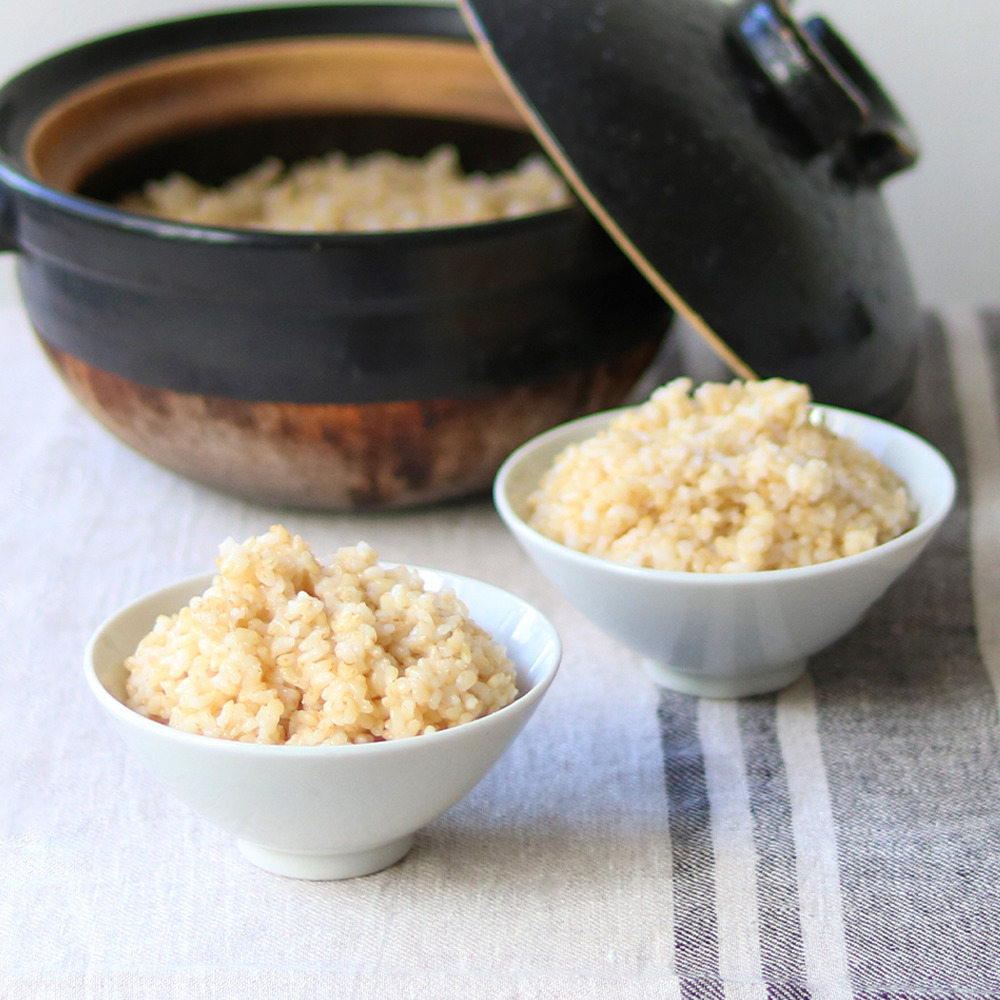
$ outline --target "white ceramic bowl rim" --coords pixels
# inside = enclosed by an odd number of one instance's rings
[[[94,668],[95,650],[102,637],[138,604],[155,600],[158,595],[172,589],[189,588],[192,595],[204,592],[217,574],[213,573],[198,574],[146,593],[112,614],[99,625],[87,643],[84,656],[85,677],[93,693],[105,710],[132,726],[155,727],[162,739],[200,743],[210,741],[215,752],[283,757],[302,756],[316,758],[331,756],[387,755],[412,752],[415,740],[421,745],[456,739],[458,732],[489,727],[500,715],[528,708],[540,699],[551,684],[559,668],[562,651],[561,639],[550,621],[530,604],[496,586],[453,573],[424,567],[410,566],[423,576],[427,573],[439,578],[445,586],[468,582],[502,596],[507,603],[533,614],[546,629],[551,647],[544,672],[526,691],[520,691],[513,702],[490,714],[457,726],[415,736],[362,744],[323,745],[309,746],[244,742],[180,730],[142,715],[121,702],[101,682]],[[519,687],[524,673],[518,670]]]
[[[839,414],[883,428],[917,446],[945,485],[940,501],[934,509],[919,509],[917,525],[897,537],[866,551],[807,566],[781,569],[727,573],[709,573],[637,567],[581,552],[548,538],[529,525],[514,508],[507,494],[508,483],[515,468],[528,456],[546,445],[554,438],[566,435],[572,429],[593,426],[597,429],[618,414],[637,407],[629,406],[584,417],[558,426],[528,441],[513,452],[498,470],[494,485],[494,501],[504,520],[517,525],[519,530],[531,535],[537,545],[582,566],[599,567],[630,577],[684,583],[695,587],[728,586],[752,586],[763,578],[776,581],[849,571],[856,567],[889,554],[897,548],[911,544],[934,532],[950,511],[956,492],[955,475],[950,465],[938,449],[913,432],[882,419],[825,404],[811,404],[811,414]],[[583,437],[570,437],[565,444],[582,441]]]

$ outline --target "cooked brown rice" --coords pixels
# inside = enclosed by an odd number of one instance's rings
[[[516,169],[492,176],[462,173],[456,148],[447,144],[432,151],[425,158],[408,158],[384,151],[352,161],[340,152],[299,163],[288,169],[274,157],[218,188],[207,187],[180,173],[148,182],[141,193],[125,197],[120,204],[129,210],[195,224],[283,231],[322,232],[408,230],[488,221],[535,213],[564,206],[571,200],[567,185],[542,156],[530,156]]]
[[[514,667],[502,647],[469,617],[467,608],[452,591],[428,592],[415,569],[379,566],[375,551],[365,543],[339,550],[332,562],[320,564],[302,539],[279,525],[241,545],[228,538],[219,549],[218,573],[209,589],[172,616],[162,615],[126,663],[128,705],[140,713],[182,730],[246,742],[301,745],[363,743],[429,733],[468,722],[509,704],[517,695]]]
[[[864,449],[810,419],[810,390],[802,384],[776,379],[757,382],[704,383],[692,393],[692,381],[682,377],[656,390],[645,404],[624,411],[594,437],[564,450],[530,499],[530,525],[557,542],[586,553],[635,566],[697,572],[738,572],[806,566],[865,551],[910,529],[915,514],[902,480]]]

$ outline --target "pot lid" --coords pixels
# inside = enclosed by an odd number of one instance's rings
[[[781,0],[458,0],[469,29],[547,151],[593,213],[658,291],[690,322],[738,376],[781,376],[808,382],[818,400],[885,415],[897,411],[911,388],[920,318],[909,271],[879,189],[884,179],[916,162],[917,148],[909,129],[882,87],[829,24],[820,17],[798,24]]]

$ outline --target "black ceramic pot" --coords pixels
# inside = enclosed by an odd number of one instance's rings
[[[451,7],[336,5],[217,14],[136,30],[80,46],[31,68],[0,89],[0,247],[16,253],[19,285],[30,320],[58,371],[85,407],[128,445],[185,476],[255,500],[318,508],[371,508],[422,503],[482,490],[511,449],[549,426],[621,402],[659,348],[671,311],[582,206],[494,223],[405,233],[293,234],[202,228],[135,215],[112,206],[117,195],[176,168],[216,183],[274,154],[291,160],[339,148],[354,154],[384,147],[417,155],[446,140],[458,144],[466,170],[509,168],[537,145]]]

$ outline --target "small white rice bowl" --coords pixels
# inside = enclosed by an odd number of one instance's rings
[[[513,595],[481,581],[426,568],[417,569],[425,593],[449,593],[469,610],[470,617],[505,650],[519,692],[512,702],[471,720],[408,738],[310,745],[217,738],[167,725],[128,707],[126,662],[160,615],[169,618],[215,585],[209,574],[176,583],[129,603],[98,627],[88,644],[84,659],[85,674],[92,693],[127,746],[154,779],[204,818],[236,838],[240,852],[256,866],[284,876],[312,879],[348,878],[380,870],[404,857],[419,830],[469,792],[499,759],[530,718],[557,674],[561,653],[560,638],[542,614]],[[140,789],[143,794],[156,795],[156,787]]]

